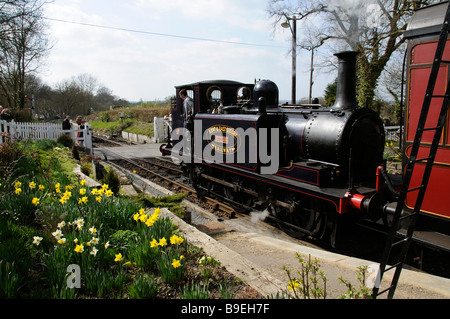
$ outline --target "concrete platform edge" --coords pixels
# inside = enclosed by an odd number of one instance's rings
[[[361,266],[369,266],[368,275],[374,277],[375,277],[379,267],[379,263],[375,263],[371,261],[341,255],[304,246],[298,245],[280,240],[260,235],[261,234],[246,234],[245,236],[251,240],[257,241],[282,249],[291,251],[294,253],[299,253],[304,256],[311,255],[311,257],[325,262],[330,262],[342,267],[346,267],[352,269],[356,269]],[[401,273],[399,284],[404,284],[418,286],[431,291],[434,291],[450,298],[450,279],[445,278],[407,269],[403,269]],[[386,278],[391,278],[387,272]]]

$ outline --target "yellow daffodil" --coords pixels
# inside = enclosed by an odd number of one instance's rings
[[[153,239],[150,243],[151,248],[153,248],[157,247],[158,243],[157,243],[156,239]]]
[[[93,188],[91,192],[93,195],[98,195],[98,190],[99,189]]]
[[[144,223],[145,223],[147,219],[147,215],[145,214],[143,214],[139,216],[139,220]]]
[[[152,216],[151,217],[147,219],[145,223],[147,227],[149,227],[153,226],[156,221],[156,220],[153,219]]]
[[[89,199],[85,196],[83,196],[83,197],[79,199],[78,204],[86,204],[88,200]]]
[[[84,252],[84,248],[82,244],[78,245],[75,246],[77,247],[73,250],[77,253],[80,253]]]
[[[137,213],[133,215],[133,219],[136,221],[138,221],[140,216],[139,213]]]
[[[161,209],[160,208],[156,208],[154,212],[154,213],[159,215],[161,213]]]
[[[97,196],[96,199],[97,202],[100,203],[102,199],[102,197],[101,196]]]
[[[81,188],[79,191],[80,196],[81,195],[85,195],[86,193],[86,189],[85,188]]]
[[[293,291],[300,286],[300,282],[299,281],[294,279],[295,280],[291,280],[287,288],[292,291]]]
[[[16,188],[15,190],[15,194],[19,195],[22,191],[22,189],[20,188]]]
[[[36,205],[35,206],[39,205],[39,198],[33,198],[32,200],[32,204]]]
[[[113,261],[118,262],[123,260],[122,254],[120,253],[115,255],[115,260]]]
[[[107,190],[105,193],[107,197],[111,197],[114,193],[110,190]]]
[[[81,180],[80,182],[80,186],[81,185],[83,186],[87,184],[86,180]]]
[[[184,240],[183,238],[176,235],[172,235],[174,236],[170,237],[170,243],[173,245],[177,244],[178,245],[182,244]]]
[[[181,266],[180,260],[173,259],[172,265],[175,269]]]
[[[158,243],[158,245],[162,247],[167,245],[167,242],[165,238],[164,237],[160,239]]]
[[[36,183],[32,181],[32,182],[29,183],[29,188],[31,189],[35,189],[36,187]]]
[[[17,188],[21,188],[22,184],[20,181],[18,181],[14,183],[14,186],[17,190]]]
[[[38,186],[39,190],[40,191],[44,191],[45,189],[46,188],[42,185],[40,185]]]

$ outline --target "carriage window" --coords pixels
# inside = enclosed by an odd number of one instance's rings
[[[251,90],[247,87],[242,87],[238,89],[237,94],[238,101],[243,101],[252,99],[251,98]]]
[[[208,88],[207,93],[207,98],[210,103],[215,104],[219,104],[222,99],[222,92],[219,87],[215,86],[211,86],[213,87]]]

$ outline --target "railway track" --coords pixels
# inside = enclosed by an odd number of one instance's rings
[[[120,142],[112,139],[110,139],[96,135],[93,135],[92,142],[93,142],[94,148],[101,146],[104,147],[119,147],[125,144],[124,142]]]
[[[109,162],[133,172],[144,178],[154,182],[176,193],[185,193],[188,195],[188,199],[198,205],[209,210],[219,217],[228,219],[235,218],[237,213],[234,208],[220,201],[207,196],[201,196],[189,185],[183,181],[182,172],[176,164],[165,158],[161,157],[157,158],[138,159],[130,160],[119,155],[121,159],[110,160]]]

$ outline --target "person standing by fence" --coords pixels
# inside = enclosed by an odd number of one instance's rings
[[[72,125],[70,121],[70,117],[71,116],[67,115],[62,124],[62,129],[65,130],[70,130]],[[69,133],[64,133],[67,135],[69,135]]]
[[[84,129],[84,124],[81,116],[77,116],[76,122],[78,125],[78,129],[80,130]],[[78,144],[82,146],[84,141],[83,137],[83,133],[81,130],[77,135],[78,140]]]

